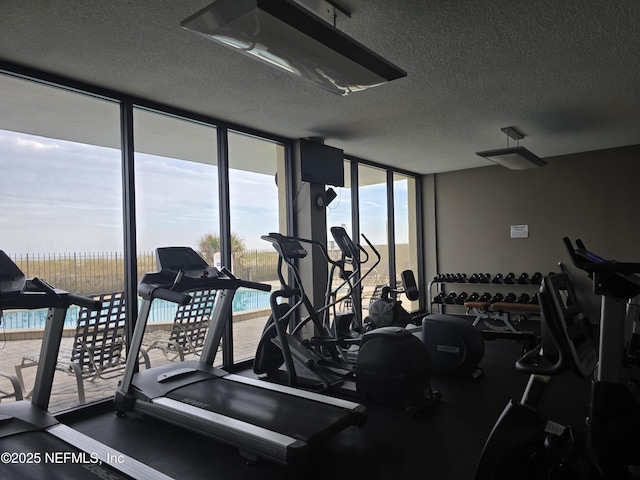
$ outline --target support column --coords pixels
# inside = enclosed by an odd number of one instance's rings
[[[301,141],[297,139],[294,143],[292,163],[293,167],[293,183],[294,199],[293,203],[295,227],[294,236],[319,241],[326,245],[327,240],[326,235],[327,229],[325,208],[316,203],[317,198],[324,195],[325,189],[325,184],[302,181],[302,162]],[[307,294],[316,309],[321,308],[324,304],[324,297],[328,275],[328,266],[321,252],[316,247],[306,244],[304,246],[308,253],[307,257],[299,261],[299,269],[301,278]]]

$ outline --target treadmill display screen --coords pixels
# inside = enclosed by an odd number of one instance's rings
[[[156,258],[158,271],[166,273],[171,272],[201,270],[207,269],[208,265],[206,261],[201,258],[194,250],[188,247],[166,247],[156,249]]]
[[[19,268],[4,251],[0,250],[0,293],[6,295],[14,293],[18,293],[25,289],[26,279],[24,274]]]

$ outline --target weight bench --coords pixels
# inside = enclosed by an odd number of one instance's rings
[[[532,315],[536,316],[540,316],[540,306],[537,304],[529,304],[498,302],[493,303],[485,302],[465,302],[464,305],[468,313],[474,313],[476,317],[472,325],[477,326],[482,321],[488,329],[498,331],[505,331],[518,332],[513,323],[519,323]],[[498,322],[502,325],[497,325],[491,322]]]
[[[499,302],[492,303],[488,302],[465,302],[464,305],[468,312],[477,315],[472,324],[475,328],[482,322],[486,329],[482,331],[483,337],[487,340],[500,339],[513,339],[525,342],[522,350],[526,351],[534,347],[537,340],[537,336],[534,332],[518,330],[515,325],[531,317],[539,317],[541,312],[539,304]]]
[[[77,385],[79,403],[85,403],[84,380],[108,379],[116,377],[125,368],[125,324],[126,316],[125,301],[123,291],[92,296],[93,299],[102,302],[103,307],[99,312],[80,307],[78,314],[78,321],[74,337],[73,348],[69,351],[63,351],[59,353],[56,369],[75,376]],[[21,364],[15,366],[16,375],[22,390],[26,392],[22,371],[26,368],[36,367],[39,362],[39,355],[27,355],[22,358]],[[145,352],[142,352],[145,367],[149,368],[150,364]]]
[[[203,347],[215,300],[216,290],[200,290],[187,292],[193,299],[186,305],[178,305],[173,323],[170,330],[158,330],[144,334],[143,344],[146,348],[142,351],[147,357],[151,349],[160,349],[167,360],[172,361],[177,360],[184,361],[184,356],[190,354],[199,355]]]

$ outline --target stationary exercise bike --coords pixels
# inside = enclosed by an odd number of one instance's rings
[[[576,249],[567,237],[564,241],[575,267],[586,271],[593,280],[594,292],[602,297],[599,346],[591,324],[583,314],[570,278],[565,272],[545,277],[540,290],[542,344],[524,355],[515,365],[518,370],[531,375],[521,401],[511,400],[496,423],[485,445],[476,472],[476,480],[501,479],[603,479],[621,480],[640,478],[640,361],[640,335],[638,331],[640,320],[636,307],[628,301],[640,294],[640,264],[608,261],[588,251],[580,240],[576,241]],[[570,426],[552,422],[541,412],[540,405],[554,377],[569,369],[583,378],[593,377],[586,445],[579,445]]]
[[[406,270],[401,273],[402,288],[387,286],[383,287],[381,293],[380,298],[371,303],[369,307],[369,313],[364,322],[364,327],[367,331],[382,327],[393,326],[399,326],[404,328],[411,324],[419,325],[420,320],[407,311],[402,305],[402,303],[397,297],[403,293],[409,301],[414,301],[419,299],[419,291],[417,287],[414,275],[411,270]]]

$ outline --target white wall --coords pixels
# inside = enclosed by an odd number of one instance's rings
[[[558,271],[557,262],[571,263],[562,243],[562,237],[581,238],[589,249],[604,257],[625,261],[640,261],[640,145],[628,147],[547,158],[548,165],[538,169],[515,171],[496,166],[432,175],[423,178],[427,282],[437,273],[523,273]],[[572,269],[573,277],[579,286],[582,297],[589,306],[589,314],[597,316],[597,299],[591,292],[586,274]],[[529,225],[529,238],[510,238],[510,225]]]

